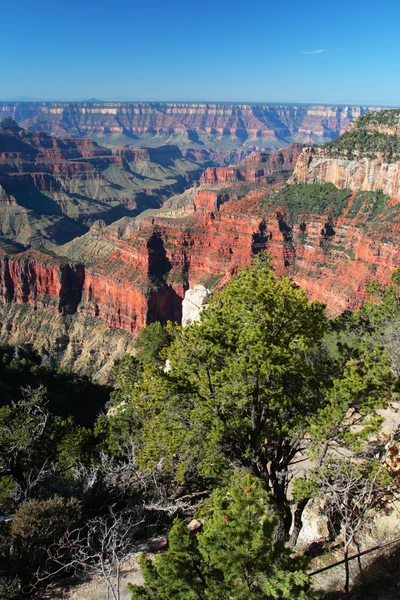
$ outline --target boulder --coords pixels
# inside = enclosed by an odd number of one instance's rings
[[[302,520],[303,526],[300,532],[296,547],[300,548],[329,539],[328,519],[323,513],[323,502],[318,499],[313,499],[307,505],[302,516]]]
[[[200,530],[203,526],[204,524],[204,520],[202,519],[194,519],[187,525],[187,529],[191,532],[196,532]]]
[[[184,299],[182,303],[182,325],[184,326],[189,325],[199,320],[199,316],[202,310],[208,306],[209,299],[212,295],[210,291],[202,285],[195,285],[194,288],[186,291]]]

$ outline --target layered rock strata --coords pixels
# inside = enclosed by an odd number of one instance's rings
[[[265,147],[279,147],[290,141],[321,142],[333,139],[347,130],[350,123],[359,116],[374,109],[368,106],[311,106],[307,105],[195,103],[95,102],[1,102],[0,107],[0,116],[11,116],[22,126],[33,131],[45,131],[55,136],[102,138],[111,144],[117,139],[177,139],[181,144],[194,146],[199,142],[211,144],[221,140],[233,140],[235,144]]]
[[[158,208],[167,197],[174,193],[182,191],[201,175],[202,167],[190,158],[185,158],[177,146],[165,145],[158,148],[133,148],[129,146],[122,146],[109,150],[86,138],[68,139],[56,138],[42,132],[32,132],[22,129],[10,117],[0,122],[0,234],[9,240],[26,245],[52,247],[84,233],[95,220],[100,218],[110,223],[126,215],[133,215],[147,208]],[[9,206],[18,206],[20,210],[10,210]],[[43,219],[42,227],[38,222]]]
[[[153,321],[181,320],[183,298],[188,289],[200,284],[211,291],[219,290],[242,265],[250,264],[253,256],[264,249],[270,254],[277,276],[287,275],[304,288],[310,297],[324,301],[332,314],[360,306],[366,297],[365,284],[375,277],[382,284],[388,283],[392,269],[400,267],[398,219],[400,215],[400,203],[393,192],[396,188],[392,177],[391,198],[351,192],[352,182],[344,173],[330,177],[328,167],[315,179],[307,176],[314,160],[333,160],[323,152],[294,146],[278,153],[252,152],[241,166],[207,169],[198,185],[169,201],[161,210],[148,211],[134,219],[126,217],[108,226],[104,221],[97,221],[87,233],[54,250],[55,255],[36,251],[22,252],[2,246],[0,265],[1,341],[27,341],[61,356],[60,361],[79,370],[92,351],[97,370],[102,371],[101,350],[107,355],[104,365],[110,365],[119,350],[125,351],[140,329]],[[108,156],[114,159],[148,165],[148,158],[157,153],[160,164],[169,160],[171,150],[120,147]],[[325,184],[331,181],[339,188],[349,190],[344,193],[323,187],[312,196],[307,193],[308,183]],[[292,167],[298,155],[294,178],[302,185],[282,187],[282,179]],[[12,207],[13,195],[0,189],[0,201]],[[364,179],[354,174],[354,190],[364,190]],[[113,332],[112,352],[106,348],[108,337]],[[87,344],[82,330],[85,326],[90,333]],[[101,342],[96,332],[101,332],[106,342]],[[368,177],[365,186],[375,189]],[[96,339],[100,348],[92,347]]]
[[[293,214],[282,205],[280,198],[271,187],[255,189],[242,197],[231,197],[216,208],[213,197],[209,206],[180,218],[172,218],[163,214],[122,221],[109,226],[98,224],[87,234],[71,242],[58,251],[69,259],[48,257],[36,252],[13,253],[4,249],[0,263],[0,286],[2,327],[0,333],[0,341],[26,341],[52,352],[58,352],[62,363],[83,370],[83,355],[87,360],[92,349],[96,358],[96,374],[106,363],[109,368],[119,349],[127,350],[126,334],[133,340],[142,326],[154,321],[181,320],[183,296],[188,289],[200,284],[213,291],[222,287],[241,266],[250,263],[255,253],[265,250],[270,254],[277,276],[288,275],[307,291],[308,297],[324,301],[332,314],[358,307],[366,299],[365,284],[375,277],[382,283],[388,283],[392,269],[400,267],[398,232],[389,213],[377,230],[373,225],[370,229],[362,207],[355,216],[351,211],[357,198],[350,192],[340,216],[333,217],[329,208],[319,214],[307,212]],[[98,347],[88,349],[82,330],[83,322],[91,332],[102,331],[105,342],[93,334],[90,344],[97,340]],[[108,332],[113,332],[114,350],[110,355],[107,348]],[[394,199],[388,209],[399,212],[400,204]],[[81,347],[70,331],[80,331]],[[217,194],[208,190],[197,190],[207,194]],[[104,351],[104,364],[99,358]]]
[[[280,181],[284,182],[292,172],[305,145],[297,143],[292,143],[289,147],[271,153],[263,152],[252,152],[244,161],[243,165],[224,167],[208,167],[203,173],[200,179],[200,184],[206,186],[234,184],[244,182],[256,183],[256,182],[265,184]],[[269,177],[273,174],[273,178]]]
[[[331,157],[325,149],[305,148],[299,157],[291,181],[295,183],[332,183],[340,189],[361,190],[368,190],[382,192],[391,196],[400,196],[400,162],[391,163],[385,162],[384,156],[380,153],[374,158],[363,157],[354,159],[339,158]]]

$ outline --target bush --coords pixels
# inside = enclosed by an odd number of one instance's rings
[[[276,520],[268,506],[269,495],[262,490],[261,485],[255,478],[236,473],[228,487],[216,490],[212,498],[198,516],[204,519],[204,529],[196,535],[190,532],[182,521],[176,520],[169,535],[169,550],[153,559],[142,556],[140,560],[144,575],[145,586],[129,585],[133,600],[158,598],[156,600],[192,600],[229,598],[233,600],[256,600],[291,599],[305,600],[314,597],[309,590],[308,578],[303,569],[305,565],[301,558],[291,558],[284,545],[275,541],[274,536]]]
[[[44,565],[46,561],[46,553],[45,548],[58,540],[68,528],[80,519],[80,504],[75,498],[65,501],[57,496],[47,500],[31,500],[19,507],[11,524],[10,536],[12,557],[16,572],[24,584],[29,583],[35,570]]]

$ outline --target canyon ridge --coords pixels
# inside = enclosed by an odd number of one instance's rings
[[[264,249],[270,255],[277,276],[287,275],[307,291],[308,297],[326,302],[331,315],[359,307],[368,296],[364,288],[371,279],[388,284],[392,269],[400,266],[397,224],[400,209],[398,171],[399,110],[386,110],[366,114],[355,121],[341,136],[320,147],[294,142],[279,150],[252,150],[231,163],[218,166],[210,153],[194,160],[196,151],[163,145],[156,151],[168,157],[162,167],[176,169],[169,155],[174,152],[186,182],[174,194],[174,185],[159,184],[156,202],[138,204],[129,187],[110,182],[110,169],[122,171],[127,182],[138,174],[137,164],[157,164],[155,150],[126,145],[110,149],[84,138],[56,138],[48,133],[27,132],[8,118],[0,131],[2,157],[0,219],[3,228],[0,255],[0,340],[9,343],[29,343],[55,364],[88,373],[99,381],[107,381],[112,366],[122,353],[129,352],[140,329],[153,321],[180,321],[184,292],[198,283],[213,291],[221,288],[240,267],[251,262],[253,256]],[[26,235],[26,227],[7,229],[11,211],[25,211],[26,224],[33,223],[29,211],[36,213],[36,223],[45,215],[52,225],[36,227],[35,234]],[[30,206],[22,192],[26,172],[35,184]],[[106,182],[113,194],[100,199],[88,193],[94,181],[102,191]],[[67,239],[47,234],[51,229],[65,232],[64,221],[83,229],[71,230]],[[38,207],[37,192],[61,212],[52,214],[45,203]],[[78,182],[86,191],[85,198],[72,196]],[[150,170],[143,170],[143,186],[147,186]],[[118,210],[128,211],[119,218]],[[54,219],[65,219],[60,226]]]

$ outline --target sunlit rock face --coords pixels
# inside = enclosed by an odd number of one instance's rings
[[[189,325],[199,320],[200,314],[208,304],[211,294],[210,290],[199,284],[194,286],[194,288],[186,291],[182,304],[182,325],[184,326]]]
[[[355,191],[381,191],[391,196],[400,196],[400,162],[387,163],[382,155],[377,154],[375,158],[362,157],[357,159],[335,158],[326,154],[324,149],[306,148],[299,157],[291,181],[293,183],[331,183],[340,189],[349,189]]]
[[[276,152],[253,151],[240,166],[208,169],[199,183],[180,194],[170,197],[161,210],[148,211],[135,218],[128,217],[108,225],[104,219],[95,221],[89,232],[49,251],[18,248],[0,241],[0,342],[27,343],[59,354],[61,364],[83,370],[90,361],[99,371],[129,349],[140,329],[155,321],[193,323],[208,302],[210,293],[218,292],[242,267],[250,265],[255,254],[265,251],[270,255],[276,277],[287,276],[303,288],[309,298],[325,302],[331,315],[359,307],[368,296],[365,290],[366,283],[375,277],[382,285],[389,282],[392,269],[400,267],[399,197],[382,198],[377,203],[367,195],[357,196],[356,190],[342,193],[339,210],[334,211],[326,204],[308,204],[308,185],[296,186],[296,191],[287,202],[281,188],[292,172],[297,159],[295,175],[301,182],[300,174],[307,172],[318,153],[314,150],[304,150],[298,144]],[[152,150],[140,151],[125,147],[111,154],[111,158],[145,164]],[[10,190],[0,189],[0,203],[11,232],[11,216],[20,208]],[[322,171],[316,180],[322,184],[332,180],[339,188],[349,185],[329,176],[333,171]],[[364,185],[354,178],[355,189],[364,189]],[[375,190],[373,177],[365,184]]]
[[[321,143],[335,138],[346,131],[355,118],[376,109],[368,106],[270,105],[211,103],[187,103],[105,102],[1,102],[0,107],[0,116],[11,116],[23,127],[32,131],[42,131],[59,136],[86,137],[102,140],[108,144],[139,140],[143,138],[162,141],[175,141],[187,146],[195,146],[199,142],[214,148],[217,143],[228,141],[239,146],[258,147],[281,147],[291,141],[311,143]]]

